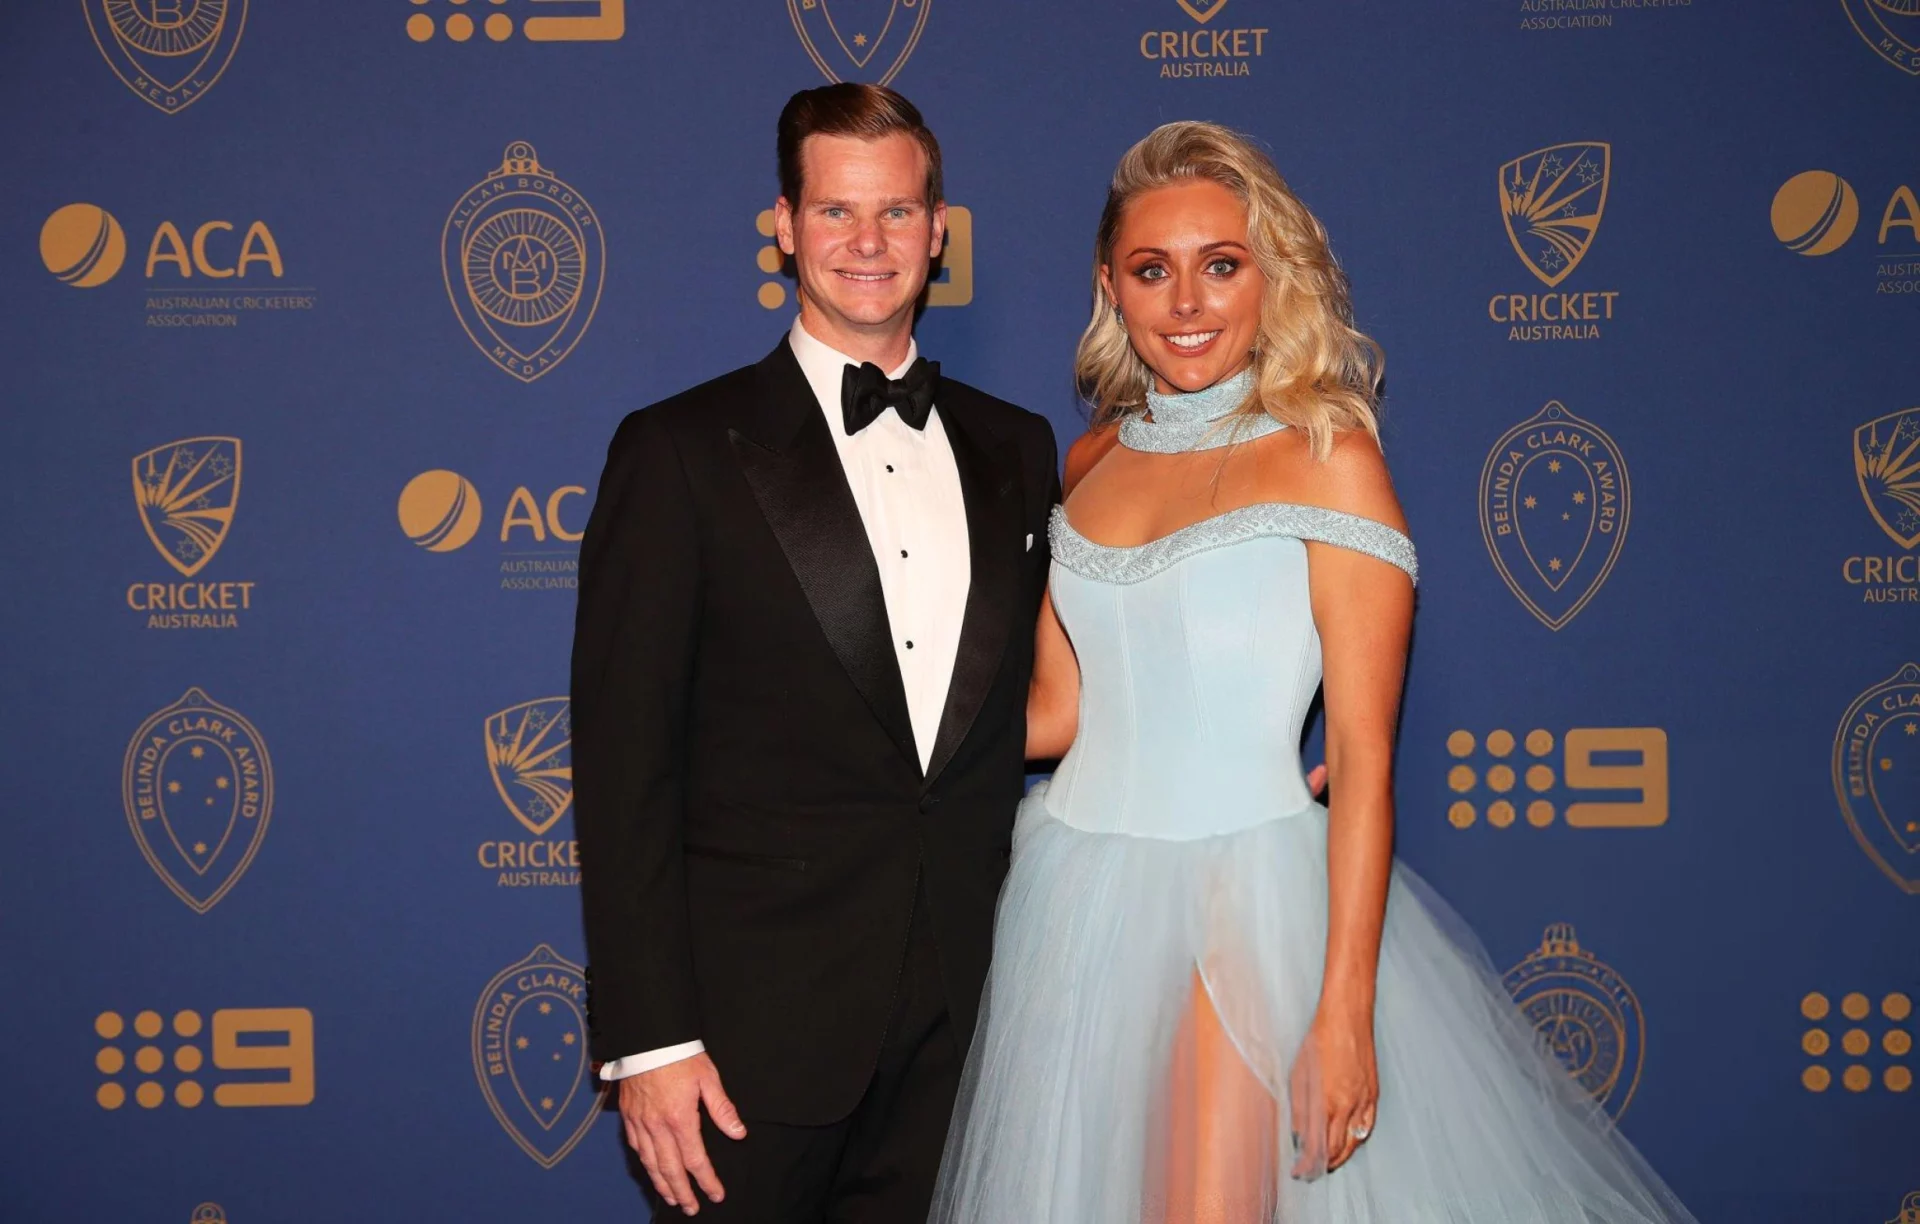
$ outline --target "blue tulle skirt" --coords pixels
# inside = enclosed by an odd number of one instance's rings
[[[1545,1224],[1692,1221],[1690,1215],[1554,1058],[1514,1006],[1472,932],[1415,874],[1396,863],[1386,912],[1374,1013],[1379,1100],[1373,1133],[1347,1163],[1327,1174],[1311,1136],[1326,1129],[1315,1069],[1302,1049],[1319,997],[1327,925],[1326,812],[1322,806],[1215,838],[1166,840],[1078,830],[1047,814],[1044,782],[1021,805],[1011,869],[999,905],[993,963],[930,1218],[940,1224],[1098,1224],[1283,1221],[1287,1224]]]

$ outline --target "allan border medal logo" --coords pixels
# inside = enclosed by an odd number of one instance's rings
[[[253,860],[265,836],[272,810],[273,782],[271,762],[258,732],[243,715],[212,700],[202,689],[193,686],[175,703],[154,713],[137,730],[129,743],[123,767],[123,801],[129,826],[149,865],[181,900],[198,913],[205,914],[231,889]]]
[[[1862,849],[1885,874],[1909,894],[1920,894],[1920,666],[1909,661],[1855,699],[1843,716],[1834,743],[1832,770],[1835,792],[1845,820]]]
[[[786,0],[793,26],[812,60],[830,83],[850,80],[889,84],[908,59],[922,35],[932,0]]]
[[[1479,485],[1479,508],[1484,538],[1495,566],[1514,595],[1548,628],[1558,631],[1583,609],[1611,573],[1623,547],[1630,514],[1630,487],[1624,459],[1614,440],[1596,425],[1573,414],[1556,399],[1503,435],[1489,452]]]
[[[1912,75],[1920,75],[1920,0],[1840,0],[1848,17],[1861,38],[1889,63]]]
[[[1920,406],[1880,417],[1855,429],[1853,441],[1854,465],[1860,492],[1875,520],[1891,539],[1908,551],[1920,546]]]
[[[471,341],[501,369],[528,384],[549,371],[571,352],[591,323],[603,288],[605,265],[604,236],[596,214],[580,193],[539,164],[533,145],[519,140],[507,146],[501,166],[467,192],[449,215],[442,238],[443,275],[452,304]]]
[[[174,115],[203,96],[227,69],[243,33],[248,0],[174,0],[170,3],[142,3],[137,0],[81,0],[92,37],[107,63],[133,93],[162,111]]]
[[[1505,975],[1503,983],[1518,1007],[1578,1083],[1615,1120],[1624,1113],[1636,1089],[1644,1062],[1645,1024],[1636,996],[1616,972],[1578,944],[1572,924],[1556,923],[1547,927],[1541,945]]]
[[[485,988],[474,1011],[472,1049],[476,1078],[496,1118],[525,1152],[545,1168],[552,1169],[580,1142],[597,1118],[606,1091],[593,1076],[587,1049],[584,970],[542,942],[524,959],[502,970]]]

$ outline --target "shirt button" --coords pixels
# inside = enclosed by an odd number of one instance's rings
[[[914,644],[911,640],[907,640],[905,644],[906,649],[910,650],[914,648]]]
[[[900,551],[900,555],[903,559],[909,557],[908,550],[903,549]]]
[[[885,465],[885,470],[889,473],[893,473],[895,469],[891,464]]]

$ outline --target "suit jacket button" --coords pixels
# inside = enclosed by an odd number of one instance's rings
[[[929,814],[937,803],[937,798],[933,796],[923,796],[918,803],[919,811],[923,814]]]

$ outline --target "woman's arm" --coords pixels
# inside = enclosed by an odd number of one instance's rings
[[[1392,758],[1413,609],[1413,585],[1405,572],[1371,556],[1329,544],[1307,544],[1312,612],[1322,642],[1327,752],[1332,798],[1328,820],[1328,932],[1324,978],[1312,1043],[1325,1104],[1325,1156],[1328,1169],[1339,1167],[1358,1145],[1351,1130],[1372,1131],[1378,1092],[1372,1036],[1377,963],[1392,859],[1393,827]],[[1347,434],[1313,476],[1313,501],[1404,530],[1404,520],[1378,447],[1365,434]]]

